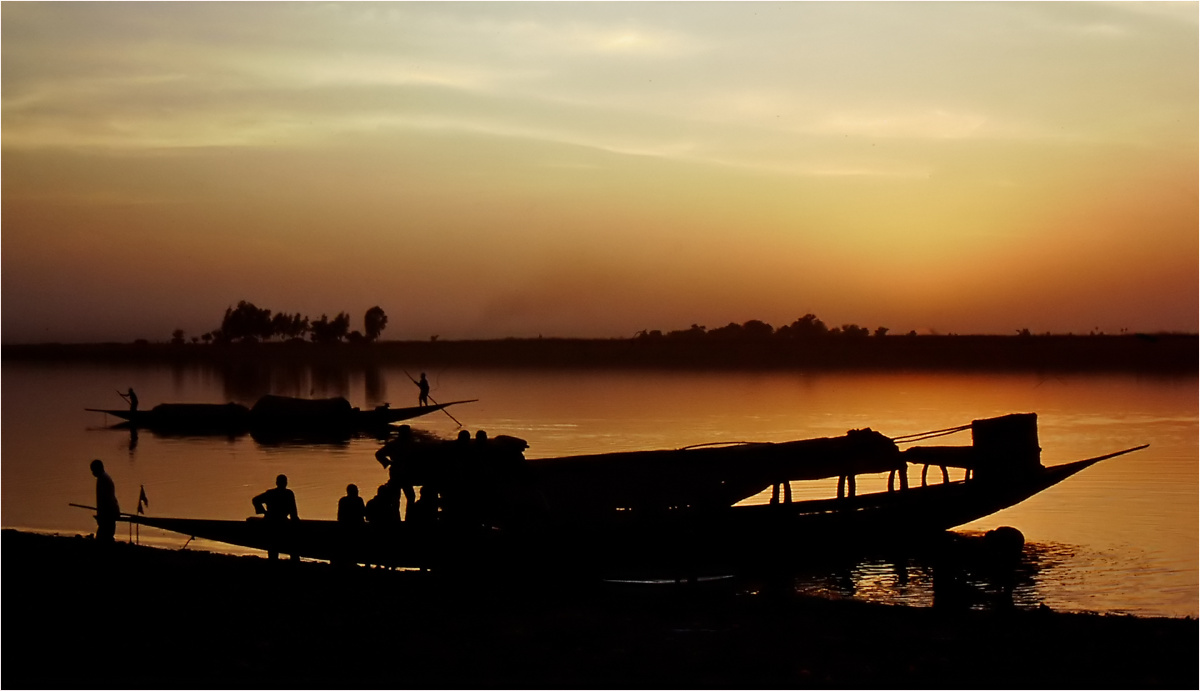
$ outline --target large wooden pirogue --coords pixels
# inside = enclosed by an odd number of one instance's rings
[[[482,446],[472,442],[413,442],[391,470],[393,482],[423,486],[423,497],[437,492],[443,507],[434,519],[381,525],[344,526],[332,521],[307,520],[284,522],[191,519],[125,515],[122,520],[225,543],[337,561],[429,568],[487,564],[489,568],[545,566],[596,569],[621,565],[716,566],[733,569],[775,558],[783,551],[800,560],[835,551],[869,550],[930,536],[1012,506],[1100,461],[1146,447],[1140,446],[1093,458],[1047,467],[1041,464],[1034,413],[973,421],[971,447],[913,447],[901,452],[896,442],[867,428],[833,438],[524,460],[522,440],[498,439]],[[839,497],[792,502],[789,491],[770,504],[738,505],[776,484],[841,477]],[[905,479],[908,464],[965,468],[963,480],[910,484]],[[891,472],[889,490],[857,495],[850,480],[857,474]]]

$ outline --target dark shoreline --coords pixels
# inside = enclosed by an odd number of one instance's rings
[[[1028,611],[949,611],[808,598],[766,587],[753,594],[720,585],[617,586],[592,582],[566,582],[500,570],[458,575],[383,571],[133,546],[121,543],[103,550],[89,538],[51,536],[5,530],[3,688],[516,688],[1197,688],[1197,621]]]
[[[1197,374],[1200,346],[1196,334],[1117,335],[1109,336],[947,336],[826,337],[802,340],[762,339],[509,339],[474,341],[390,341],[320,345],[300,341],[223,345],[143,343],[4,345],[1,352],[6,361],[115,364],[122,363],[245,365],[286,363],[367,367],[394,364],[420,363],[422,367],[457,366],[471,367],[625,369],[840,370],[1128,373],[1170,376]]]

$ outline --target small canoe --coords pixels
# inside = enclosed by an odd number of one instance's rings
[[[160,404],[148,410],[108,409],[85,409],[123,419],[125,426],[177,434],[210,434],[233,435],[252,433],[268,436],[298,432],[323,436],[343,435],[380,430],[393,423],[437,412],[454,405],[472,402],[477,399],[455,401],[434,405],[397,408],[382,406],[367,410],[351,407],[345,398],[305,399],[269,395],[263,397],[251,408],[235,403],[216,404],[174,403]]]
[[[200,433],[236,433],[248,431],[250,426],[250,411],[247,407],[234,403],[218,404],[173,403],[159,405],[147,410],[111,409],[99,409],[87,408],[88,411],[99,412],[125,421],[129,426],[150,429],[175,430],[190,430]]]

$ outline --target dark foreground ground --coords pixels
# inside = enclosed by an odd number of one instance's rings
[[[647,585],[540,581],[489,571],[457,576],[387,571],[147,548],[120,543],[104,551],[89,538],[45,536],[4,530],[1,541],[3,562],[3,660],[1,685],[5,688],[810,688],[1197,688],[1198,621],[1190,619],[1145,619],[1032,611],[947,611],[801,598],[785,590],[749,592],[743,584]]]

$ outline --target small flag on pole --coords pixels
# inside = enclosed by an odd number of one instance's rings
[[[144,514],[144,507],[147,507],[149,503],[147,496],[144,489],[144,484],[140,488],[140,493],[138,503],[137,514]]]

